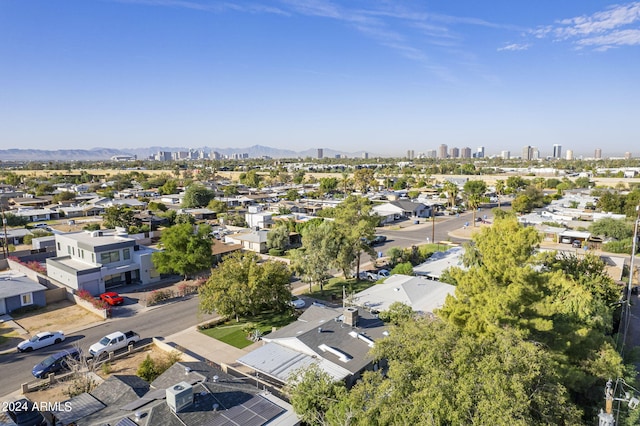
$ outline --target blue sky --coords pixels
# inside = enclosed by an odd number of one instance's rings
[[[519,156],[524,145],[537,146],[542,155],[550,155],[554,143],[589,157],[599,147],[605,155],[620,155],[626,151],[640,157],[640,3],[581,0],[493,1],[364,1],[288,0],[233,2],[197,0],[0,0],[0,148],[66,148],[171,146],[196,147],[246,147],[257,144],[296,150],[323,147],[349,152],[364,151],[384,155],[404,155],[409,148],[421,153],[445,144],[462,148],[484,146],[489,155],[505,150]]]

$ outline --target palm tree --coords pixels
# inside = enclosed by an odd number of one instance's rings
[[[443,186],[443,189],[447,194],[448,203],[452,209],[456,204],[457,200],[458,193],[459,195],[459,190],[458,186],[454,183],[450,181],[446,181]]]
[[[501,197],[504,193],[505,187],[505,181],[503,180],[497,180],[495,183],[495,192],[497,196],[498,202],[498,208],[500,208],[501,204]]]

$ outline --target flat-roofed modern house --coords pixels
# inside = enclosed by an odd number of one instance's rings
[[[156,270],[151,260],[151,255],[156,250],[138,244],[136,240],[127,236],[113,231],[104,230],[100,231],[86,231],[55,235],[57,257],[47,259],[47,273],[49,277],[74,290],[84,289],[95,295],[99,294],[112,287],[136,283],[150,283],[160,280],[160,275]]]

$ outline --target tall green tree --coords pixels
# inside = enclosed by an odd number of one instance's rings
[[[450,181],[446,181],[443,185],[443,191],[446,193],[448,202],[450,207],[454,207],[457,203],[457,198],[459,193],[459,189],[457,185],[454,183]]]
[[[355,276],[359,276],[361,258],[363,254],[367,254],[373,259],[375,255],[375,251],[367,242],[373,240],[376,227],[379,221],[379,217],[373,212],[373,206],[370,200],[364,197],[353,196],[349,196],[334,209],[336,229],[340,235],[341,244],[336,259],[337,264],[343,272],[345,277],[349,277],[354,266],[356,271]]]
[[[209,313],[216,312],[222,316],[235,317],[237,321],[242,316],[251,314],[255,315],[266,309],[283,312],[289,309],[289,302],[291,298],[290,285],[291,272],[283,262],[271,261],[260,263],[257,255],[251,252],[243,253],[238,252],[225,257],[218,267],[211,271],[211,275],[205,284],[199,288],[200,304],[200,310]]]
[[[288,247],[289,243],[289,230],[288,226],[286,222],[282,222],[276,226],[271,229],[267,234],[267,248],[270,249],[284,250]]]
[[[545,351],[534,343],[523,341],[515,330],[503,329],[490,337],[473,336],[437,319],[418,318],[403,321],[391,330],[390,336],[377,342],[373,349],[373,358],[387,360],[389,367],[385,378],[378,372],[366,372],[359,383],[353,387],[345,398],[325,409],[324,416],[329,424],[376,425],[402,424],[421,425],[490,425],[581,424],[580,410],[570,400],[568,392],[554,373],[553,360]]]
[[[122,227],[127,229],[131,226],[135,225],[136,221],[134,217],[135,211],[128,206],[122,205],[116,205],[106,208],[102,216],[104,227],[109,228]]]
[[[334,380],[330,375],[314,363],[307,368],[298,370],[293,373],[287,385],[287,393],[291,395],[291,403],[295,411],[304,423],[310,425],[324,425],[330,422],[326,417],[331,407],[346,397],[346,390],[343,384]]]
[[[182,205],[183,208],[198,208],[207,206],[212,199],[213,199],[215,195],[213,192],[202,185],[198,184],[191,184],[186,190],[183,198]]]
[[[302,231],[302,248],[290,251],[291,261],[291,267],[295,273],[299,275],[302,281],[309,284],[310,292],[313,284],[319,285],[321,290],[329,277],[330,277],[329,270],[336,262],[340,248],[342,244],[343,236],[338,230],[335,222],[329,221],[312,224],[306,227]]]
[[[209,268],[213,265],[212,244],[210,236],[211,231],[211,227],[207,225],[199,225],[194,231],[194,226],[188,223],[183,223],[171,227],[164,230],[161,237],[160,244],[162,251],[156,252],[152,254],[152,260],[159,273],[177,273],[181,275],[186,279],[191,275]]]
[[[473,211],[473,225],[475,228],[476,220],[476,212],[487,190],[487,186],[484,181],[476,180],[470,180],[464,183],[463,191],[466,201],[467,207]]]
[[[450,272],[457,282],[455,297],[448,297],[444,307],[437,312],[440,317],[463,332],[478,336],[492,336],[506,328],[514,329],[525,340],[537,343],[548,350],[554,360],[555,370],[575,401],[589,401],[594,405],[597,400],[597,383],[610,377],[620,377],[624,371],[610,335],[612,328],[612,301],[616,292],[610,284],[603,281],[603,275],[596,265],[588,265],[591,260],[549,261],[549,255],[538,255],[533,251],[541,239],[533,228],[523,228],[513,217],[495,220],[492,228],[485,228],[474,236],[475,246],[479,254],[476,265],[463,272],[460,268],[451,268]]]

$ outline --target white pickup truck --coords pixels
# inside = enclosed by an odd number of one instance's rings
[[[92,356],[97,359],[102,354],[106,352],[113,352],[126,347],[130,344],[140,341],[140,336],[136,333],[132,331],[123,332],[117,331],[105,336],[98,342],[92,345],[89,351]]]

